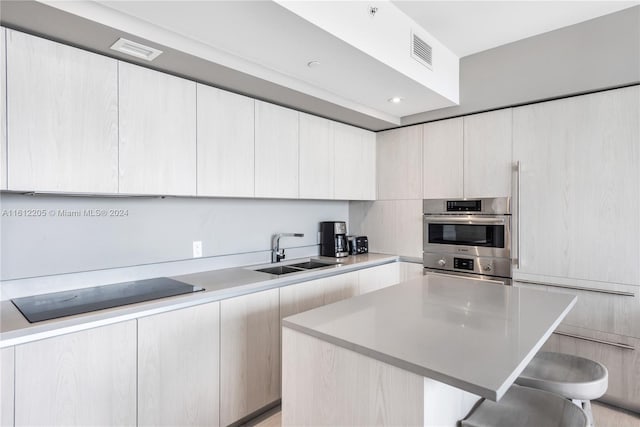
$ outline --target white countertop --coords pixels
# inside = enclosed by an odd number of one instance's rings
[[[425,276],[404,283],[292,316],[283,320],[282,325],[428,378],[436,380],[492,400],[499,400],[577,301],[574,296],[486,283],[477,280],[440,276]]]
[[[171,277],[185,283],[202,287],[204,291],[149,301],[34,323],[29,323],[10,300],[0,302],[0,348],[24,343],[146,316],[257,292],[371,267],[397,261],[398,256],[371,253],[351,256],[340,260],[340,265],[278,276],[253,270],[262,267],[270,267],[276,264],[269,264],[223,269]],[[335,262],[334,258],[311,257],[315,259]],[[280,264],[292,264],[301,260],[289,260]]]

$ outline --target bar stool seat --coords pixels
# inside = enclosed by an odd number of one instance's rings
[[[587,427],[588,419],[584,411],[566,399],[556,394],[540,390],[514,385],[505,394],[499,402],[484,400],[466,419],[461,421],[461,427]]]
[[[608,372],[605,366],[593,360],[567,354],[551,352],[539,352],[532,360],[515,382],[520,385],[535,388],[552,392],[573,400],[588,401],[598,399],[606,392],[608,385]]]

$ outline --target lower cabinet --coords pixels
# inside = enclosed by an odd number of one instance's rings
[[[271,403],[280,399],[280,326],[279,303],[279,289],[269,290],[241,296],[221,301],[220,356],[220,424],[226,426],[243,418],[255,411]]]
[[[0,348],[0,426],[14,426],[14,347]]]
[[[605,333],[577,327],[561,326],[549,339],[542,350],[571,354],[598,361],[607,367],[609,375],[609,381],[607,393],[600,400],[640,413],[640,339]]]
[[[400,263],[395,262],[357,271],[359,274],[358,283],[359,281],[359,294],[375,291],[398,283],[400,282]]]
[[[399,262],[400,278],[400,282],[410,280],[424,276],[424,267],[422,263],[403,262]]]
[[[138,319],[138,425],[143,426],[219,426],[219,348],[220,302],[213,302]]]
[[[80,426],[136,426],[136,320],[123,322],[15,346],[15,425]]]
[[[280,288],[280,316],[283,318],[315,308],[355,296],[359,293],[358,284],[358,272],[352,272],[324,278],[313,280]]]

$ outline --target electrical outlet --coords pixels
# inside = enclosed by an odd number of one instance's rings
[[[202,242],[200,241],[193,241],[193,256],[194,258],[198,258],[202,257]]]

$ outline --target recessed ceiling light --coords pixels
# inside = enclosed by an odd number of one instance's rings
[[[389,99],[388,98],[388,102],[396,104],[400,103],[403,99],[404,98],[400,97],[396,96],[397,97],[393,97]]]
[[[311,68],[316,67],[320,65],[320,61],[314,60],[307,63],[307,66]]]
[[[151,61],[164,52],[162,51],[145,45],[122,38],[119,38],[110,48],[119,52],[139,58]]]

